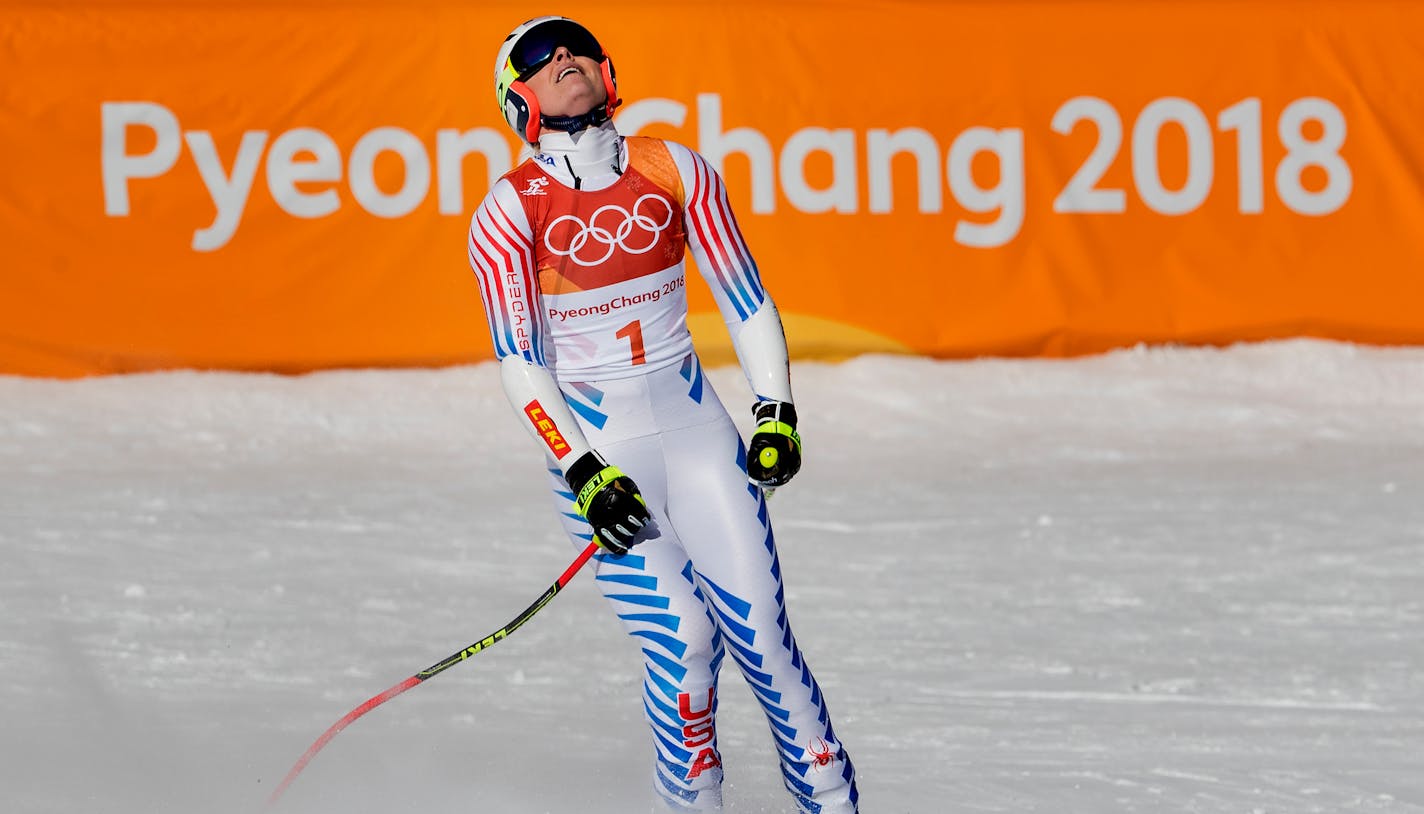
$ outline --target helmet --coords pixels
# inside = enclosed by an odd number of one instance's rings
[[[541,121],[538,102],[534,93],[523,83],[551,60],[557,47],[564,46],[573,54],[599,60],[607,95],[606,105],[593,111],[598,123],[609,118],[619,102],[612,62],[595,37],[583,26],[565,17],[545,16],[527,21],[516,28],[505,40],[498,53],[494,70],[496,99],[509,126],[528,143],[537,144]]]

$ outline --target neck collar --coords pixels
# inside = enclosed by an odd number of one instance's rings
[[[623,146],[623,138],[618,134],[611,121],[572,133],[544,130],[540,136],[537,152],[546,159],[542,162],[547,172],[575,189],[600,189],[612,185],[624,171],[626,162]]]

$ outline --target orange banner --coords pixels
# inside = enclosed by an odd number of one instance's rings
[[[687,3],[651,11],[612,1],[581,4],[573,13],[602,39],[619,69],[622,131],[673,138],[701,151],[725,174],[742,225],[798,356],[890,351],[940,356],[1081,354],[1141,342],[1216,343],[1304,335],[1380,343],[1424,343],[1424,90],[1424,5],[1406,0],[1211,2],[1204,0],[1028,0],[1002,3]],[[468,217],[494,179],[513,166],[520,146],[493,104],[491,65],[500,41],[519,21],[547,11],[509,2],[334,3],[296,0],[209,5],[174,2],[10,3],[0,9],[0,282],[0,373],[60,376],[184,367],[301,371],[338,366],[446,364],[488,358],[492,352],[464,247]],[[697,342],[715,356],[726,347],[709,295],[693,290]]]

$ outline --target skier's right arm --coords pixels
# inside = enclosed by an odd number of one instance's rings
[[[632,481],[591,448],[545,363],[544,344],[547,337],[542,324],[531,228],[511,183],[501,179],[473,216],[468,238],[469,260],[479,282],[496,356],[500,359],[503,390],[514,409],[525,418],[524,425],[548,450],[575,494],[578,511],[589,521],[601,546],[618,555],[636,543],[636,533],[649,518],[645,503]]]
[[[643,498],[632,480],[608,462],[589,445],[548,369],[510,354],[501,360],[501,377],[505,392],[512,405],[528,419],[526,425],[547,448],[559,465],[575,497],[576,508],[589,522],[600,545],[616,555],[624,555],[637,541],[636,536],[650,516]]]

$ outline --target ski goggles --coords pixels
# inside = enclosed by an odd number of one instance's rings
[[[513,48],[509,56],[509,63],[520,81],[526,80],[552,60],[558,47],[563,46],[573,55],[586,57],[601,61],[604,57],[604,51],[594,36],[582,26],[570,20],[560,19],[540,23],[523,34]]]

